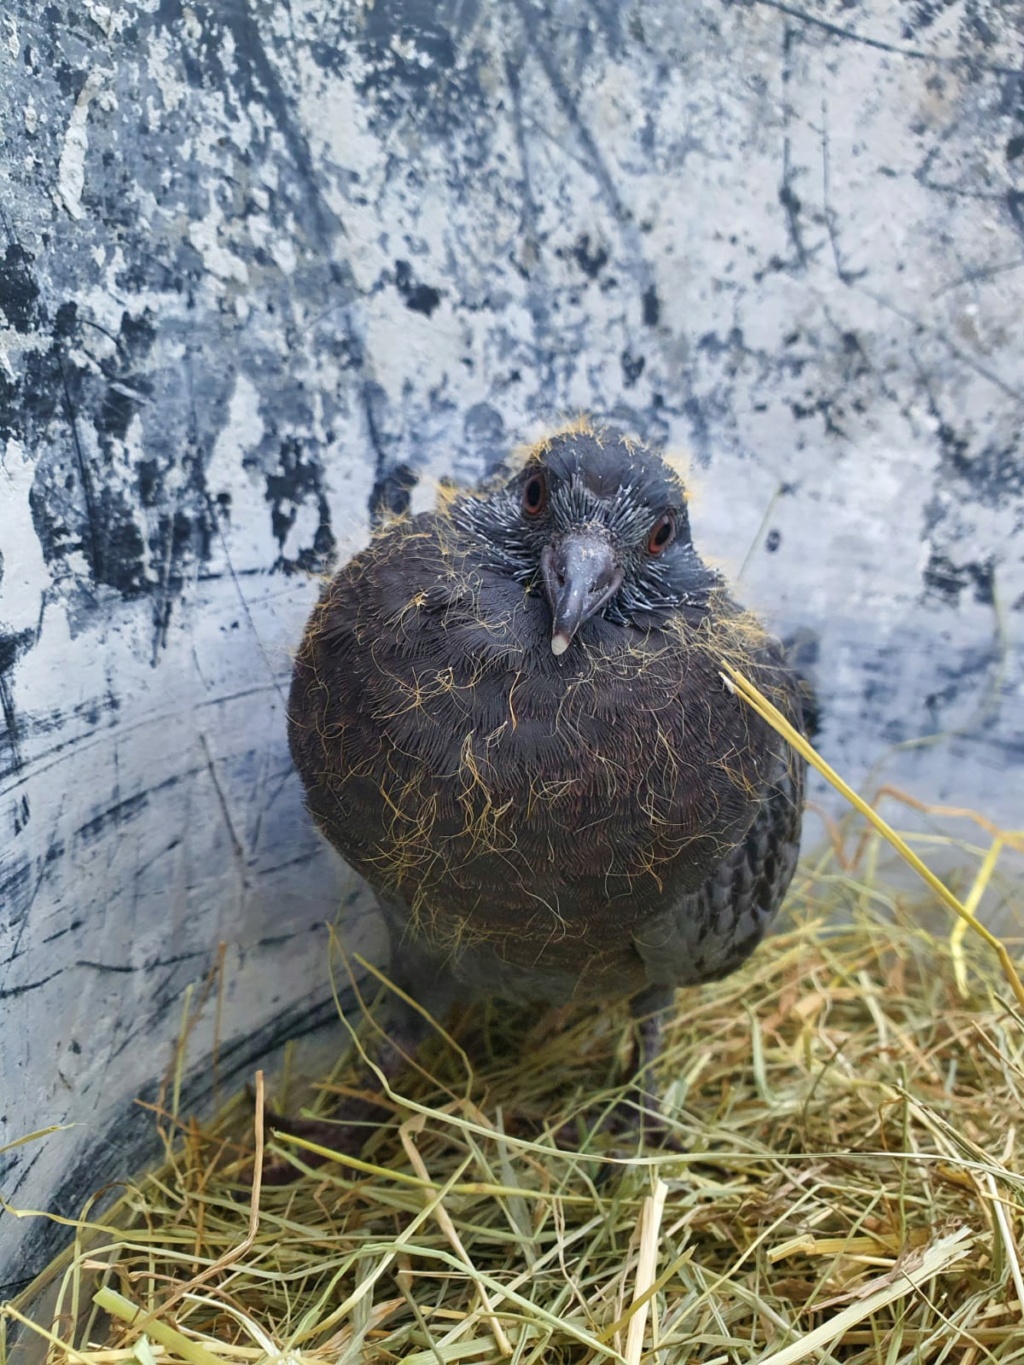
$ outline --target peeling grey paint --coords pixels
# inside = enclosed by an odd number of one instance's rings
[[[241,1074],[324,999],[322,922],[352,888],[312,836],[285,750],[283,700],[290,656],[323,569],[360,546],[381,511],[430,505],[437,477],[476,478],[515,443],[580,410],[610,417],[690,458],[696,535],[783,631],[801,624],[819,632],[825,751],[855,781],[892,745],[883,773],[927,799],[958,801],[1019,824],[1024,427],[1024,87],[1022,3],[732,3],[391,0],[303,8],[149,0],[36,6],[12,0],[0,23],[0,912],[0,1145],[49,1122],[79,1126],[0,1159],[0,1190],[16,1204],[72,1212],[85,1191],[142,1158],[147,1120],[129,1105],[165,1068],[186,991],[228,944],[222,1019],[226,1075]],[[30,1275],[53,1243],[45,1226],[0,1219],[0,1282]],[[213,1022],[194,1036],[195,1076],[205,1076]]]

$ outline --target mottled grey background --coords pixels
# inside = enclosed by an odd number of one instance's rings
[[[437,475],[473,479],[516,442],[582,410],[609,417],[689,458],[698,540],[782,630],[804,624],[819,633],[824,751],[854,781],[874,765],[924,799],[973,804],[1020,824],[1024,478],[1024,56],[1021,0],[823,0],[805,5],[717,0],[365,0],[231,0],[190,6],[171,0],[6,1],[0,37],[0,1145],[47,1123],[77,1126],[0,1157],[0,1192],[16,1205],[73,1214],[85,1193],[143,1159],[151,1121],[129,1101],[153,1093],[181,1023],[183,995],[227,944],[221,1019],[223,1081],[238,1080],[280,1039],[326,1017],[322,922],[349,893],[357,943],[373,942],[362,899],[311,834],[285,748],[283,699],[292,648],[323,568],[365,541],[372,509],[429,506]],[[61,1229],[0,1216],[0,1281],[12,1289],[40,1266]],[[210,1077],[212,1007],[190,1042],[199,1102]]]

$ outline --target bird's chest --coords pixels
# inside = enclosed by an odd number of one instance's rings
[[[544,824],[544,811],[570,813],[601,807],[614,814],[644,791],[677,791],[680,785],[679,763],[707,761],[716,747],[712,713],[701,695],[709,683],[678,660],[674,666],[658,651],[636,650],[585,654],[565,668],[529,653],[489,657],[485,651],[457,651],[442,658],[397,658],[380,668],[372,686],[359,702],[364,724],[382,767],[399,767],[432,792],[448,812],[467,805],[477,812],[503,810],[506,823],[517,828],[536,820]]]
[[[584,643],[567,666],[529,650],[466,647],[447,634],[443,658],[425,652],[382,658],[348,711],[356,718],[346,737],[361,810],[373,812],[373,871],[408,902],[457,925],[459,934],[504,935],[512,923],[528,942],[535,932],[550,939],[553,925],[600,942],[629,935],[636,922],[659,909],[666,898],[699,885],[731,831],[747,821],[749,775],[736,760],[735,705],[712,668],[637,634],[615,649]]]

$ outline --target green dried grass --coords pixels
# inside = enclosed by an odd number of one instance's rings
[[[1018,943],[987,944],[962,932],[977,909],[1020,907],[1021,870],[1002,866],[1024,850],[1023,837],[974,820],[979,842],[928,833],[904,836],[916,848],[957,861],[963,893],[953,934],[934,931],[951,893],[908,896],[886,859],[890,838],[852,815],[794,880],[786,928],[763,945],[747,968],[721,983],[681,995],[657,1070],[678,1152],[622,1153],[599,1119],[621,1096],[613,1084],[630,1029],[624,1010],[478,1013],[463,1019],[458,1045],[442,1034],[358,1160],[337,1158],[283,1189],[251,1190],[241,1177],[252,1161],[253,1108],[240,1100],[206,1128],[181,1120],[173,1104],[157,1117],[168,1148],[165,1167],[142,1178],[101,1225],[82,1217],[72,1249],[51,1271],[56,1306],[44,1322],[27,1311],[33,1292],[0,1310],[39,1336],[53,1365],[188,1361],[193,1365],[280,1360],[311,1365],[381,1362],[649,1362],[780,1365],[809,1361],[978,1363],[1024,1360],[1023,1179],[1018,1130],[1024,1111],[1024,1017],[1016,1004]],[[302,1165],[302,1143],[283,1138],[266,1149]],[[329,1111],[345,1073],[323,1085],[316,1109]],[[557,1146],[553,1134],[576,1126],[577,1150]]]

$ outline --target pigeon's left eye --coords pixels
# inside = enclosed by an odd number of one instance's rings
[[[654,523],[651,529],[647,545],[648,552],[652,555],[658,555],[675,539],[676,529],[674,517],[669,513],[661,516]]]
[[[548,488],[546,476],[543,471],[537,471],[529,477],[523,487],[522,502],[522,511],[529,516],[536,516],[540,514],[546,505],[548,497]]]

